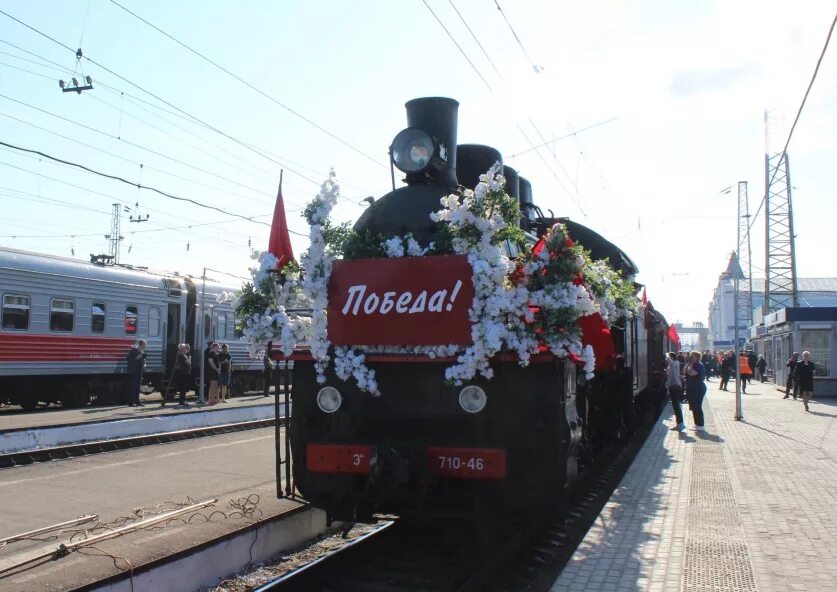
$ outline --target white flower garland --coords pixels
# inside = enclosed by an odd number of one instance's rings
[[[469,312],[472,344],[463,350],[457,345],[418,346],[372,346],[334,347],[333,352],[334,371],[341,380],[354,379],[360,389],[376,395],[380,394],[375,372],[365,364],[368,353],[396,353],[428,356],[432,358],[457,356],[456,363],[445,370],[445,378],[459,385],[480,375],[490,380],[494,375],[489,361],[501,351],[516,352],[521,366],[527,366],[532,355],[540,352],[544,341],[535,336],[528,325],[534,320],[530,307],[552,310],[567,309],[584,316],[598,312],[608,324],[630,313],[619,308],[607,289],[613,273],[604,262],[596,262],[594,272],[606,288],[604,295],[594,299],[585,285],[567,281],[552,283],[539,290],[528,290],[525,281],[510,281],[516,265],[492,240],[507,225],[499,213],[491,212],[485,217],[475,213],[490,193],[504,191],[505,183],[498,163],[480,178],[474,189],[440,198],[441,209],[429,215],[433,221],[447,223],[454,231],[473,227],[477,232],[462,232],[452,241],[453,253],[467,256],[471,268],[474,296]],[[247,319],[243,338],[255,347],[273,340],[284,355],[290,355],[298,343],[309,343],[319,383],[325,383],[325,372],[330,361],[327,327],[328,287],[334,256],[327,252],[322,230],[340,193],[333,170],[311,205],[310,247],[301,259],[301,277],[290,277],[275,287],[276,309]],[[571,357],[582,363],[588,379],[593,377],[595,358],[591,347],[582,345],[578,331],[553,332],[546,339],[546,345],[557,358]],[[422,256],[433,250],[433,245],[423,249],[411,234],[389,238],[380,244],[387,257]],[[544,274],[551,254],[545,250],[516,270],[525,279]],[[258,270],[253,270],[255,283],[258,287],[275,267],[277,259],[269,254],[262,257]],[[310,319],[287,312],[286,307],[295,297],[303,298],[312,311]],[[586,262],[580,258],[576,263],[579,270]]]

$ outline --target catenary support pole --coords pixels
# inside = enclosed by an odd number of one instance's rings
[[[206,276],[207,268],[203,268],[202,285],[200,298],[199,311],[200,326],[199,339],[200,346],[199,351],[201,358],[199,389],[198,397],[200,404],[205,404],[205,374],[206,356],[203,354],[206,347],[206,338],[205,340],[206,329],[205,325],[206,321],[205,304]]]

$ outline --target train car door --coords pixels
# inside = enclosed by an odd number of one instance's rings
[[[177,348],[181,341],[181,304],[177,304],[169,303],[167,312],[166,351],[166,373],[169,377],[172,373],[177,356]]]

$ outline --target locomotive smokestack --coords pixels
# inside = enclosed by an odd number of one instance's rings
[[[457,133],[458,109],[459,104],[456,100],[440,97],[427,97],[410,100],[405,105],[407,112],[408,128],[417,128],[426,132],[436,141],[437,160],[434,169],[419,173],[407,173],[407,180],[409,184],[417,182],[427,182],[428,176],[434,184],[442,185],[448,188],[455,188],[457,183],[456,177],[457,155],[456,149]]]
[[[525,177],[519,176],[519,200],[521,212],[521,228],[528,231],[532,226],[531,222],[535,216],[532,188],[531,184]]]
[[[503,166],[503,174],[506,180],[505,190],[508,195],[519,200],[520,196],[520,189],[519,176],[517,171],[511,167],[507,166]]]
[[[473,189],[479,182],[479,176],[486,173],[497,161],[502,165],[502,156],[499,151],[491,147],[477,144],[464,144],[457,147],[457,167],[456,172],[459,184],[467,188]]]

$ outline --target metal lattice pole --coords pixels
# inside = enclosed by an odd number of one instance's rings
[[[788,155],[781,152],[771,154],[768,147],[765,157],[765,194],[766,254],[764,300],[764,314],[786,307],[794,307],[798,305],[797,282],[791,192]],[[766,130],[769,122],[767,112],[765,118]]]
[[[121,205],[115,202],[112,206],[112,212],[111,229],[110,234],[105,236],[109,241],[109,255],[113,264],[118,263],[120,254],[120,243],[123,238],[120,234]]]
[[[738,310],[737,314],[738,322],[749,328],[753,323],[752,275],[751,244],[749,228],[750,218],[748,200],[748,183],[741,180],[738,184],[738,210],[737,255],[739,269],[742,275],[739,284]]]

